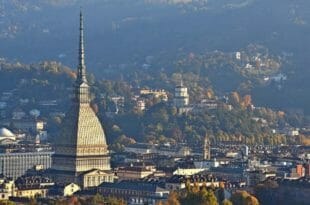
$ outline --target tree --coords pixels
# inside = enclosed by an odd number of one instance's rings
[[[259,205],[259,203],[256,197],[253,196],[248,193],[249,192],[243,191],[238,191],[233,194],[231,199],[233,204],[236,205]]]
[[[189,184],[186,187],[186,191],[179,194],[180,203],[186,205],[190,204],[191,205],[218,205],[217,199],[212,189],[207,189],[206,185],[201,187],[196,183],[195,182],[194,186],[190,187]]]
[[[35,200],[37,199],[31,198],[29,202],[29,205],[38,205],[38,202]]]
[[[185,184],[186,189],[187,193],[191,192],[191,184],[190,180],[187,180]]]
[[[93,111],[97,114],[99,112],[99,108],[97,104],[95,103],[91,103],[91,107]]]
[[[252,105],[252,99],[250,95],[245,95],[243,98],[243,104],[244,108],[247,108]]]
[[[259,205],[259,203],[256,197],[252,196],[247,196],[245,200],[245,205]]]
[[[163,205],[165,204],[161,201],[160,201],[155,204],[157,205]]]
[[[213,99],[214,97],[214,90],[213,92],[212,88],[208,88],[206,92],[206,97],[209,99]]]
[[[108,197],[106,200],[106,204],[115,205],[124,205],[127,204],[123,201],[125,200],[114,198],[116,197]]]
[[[11,201],[7,200],[0,200],[0,205],[15,205],[15,203]]]
[[[170,194],[165,204],[166,205],[181,205],[178,199],[178,197],[177,193],[174,192],[170,193]]]
[[[103,205],[104,203],[104,197],[98,193],[96,195],[92,197],[91,202],[91,203],[95,205],[100,205],[98,204],[102,205],[101,204]]]
[[[196,182],[195,181],[194,185],[191,190],[192,193],[196,194],[200,192],[200,188],[198,183]]]
[[[71,196],[69,199],[68,203],[66,204],[71,205],[81,205],[81,204],[78,197],[76,196]]]
[[[236,108],[240,107],[240,97],[238,93],[236,92],[232,92],[230,95],[229,100],[230,104],[234,107]]]
[[[225,192],[224,185],[220,184],[220,188],[218,189],[217,194],[219,201],[221,202],[225,200]]]
[[[233,205],[232,202],[226,199],[222,201],[221,205]]]
[[[205,192],[206,193],[202,195],[202,201],[203,203],[201,204],[206,205],[218,205],[218,202],[216,197],[212,189],[209,189],[209,190]]]
[[[259,184],[256,186],[254,188],[255,195],[258,197],[259,201],[263,204],[278,204],[277,197],[276,197],[279,190],[278,191],[279,186],[277,182],[275,180],[269,179],[271,180],[267,180],[261,184]]]

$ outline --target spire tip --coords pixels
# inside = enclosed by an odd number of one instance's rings
[[[86,77],[86,69],[85,62],[84,45],[84,26],[82,9],[81,8],[80,15],[80,33],[79,50],[79,57],[78,74],[78,81],[83,82],[87,82]]]

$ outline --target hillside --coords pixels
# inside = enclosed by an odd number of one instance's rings
[[[82,5],[85,12],[87,62],[89,70],[95,73],[99,78],[112,79],[124,79],[132,81],[132,76],[126,74],[136,72],[139,79],[147,79],[145,74],[152,73],[150,81],[139,86],[149,85],[158,86],[157,77],[162,69],[171,74],[182,69],[172,62],[176,62],[193,52],[198,56],[204,56],[217,50],[226,54],[244,50],[250,45],[260,45],[267,49],[270,56],[278,57],[289,56],[289,61],[274,74],[284,74],[288,79],[280,85],[258,83],[253,77],[246,76],[226,66],[225,73],[216,70],[198,75],[199,79],[210,78],[210,82],[202,84],[203,87],[213,86],[214,90],[220,94],[236,90],[249,81],[252,87],[245,92],[252,95],[258,105],[269,106],[279,109],[301,110],[309,113],[310,94],[306,91],[310,85],[308,80],[309,74],[308,63],[310,36],[305,34],[309,32],[310,16],[307,9],[310,5],[309,1],[276,0],[272,1],[266,0],[187,0],[183,1],[173,0],[154,1],[150,0],[104,0],[93,0],[89,1],[73,0],[62,0],[28,1],[14,0],[14,1],[0,1],[1,26],[0,33],[0,56],[12,60],[16,60],[28,63],[49,60],[59,61],[70,67],[75,67],[76,62],[78,15],[79,9]],[[143,72],[143,65],[148,63],[151,56],[152,60],[151,71]],[[214,67],[223,67],[215,64]],[[227,82],[236,82],[231,84]]]
[[[306,119],[301,116],[290,115],[266,108],[252,109],[251,96],[241,96],[237,93],[231,93],[228,102],[217,101],[218,105],[217,109],[204,109],[200,111],[181,115],[177,114],[177,109],[169,103],[150,98],[148,108],[144,113],[136,109],[134,98],[136,94],[134,89],[124,82],[118,81],[95,80],[90,74],[87,78],[92,85],[92,107],[103,122],[108,141],[112,149],[120,151],[124,145],[133,141],[157,143],[169,143],[184,142],[193,145],[199,144],[207,132],[213,142],[226,141],[246,142],[252,144],[304,143],[305,137],[291,137],[280,134],[273,134],[272,129],[283,129],[288,126],[302,126]],[[34,64],[11,63],[1,60],[0,65],[0,82],[6,86],[1,86],[1,107],[6,102],[6,108],[0,107],[0,120],[10,121],[12,112],[17,109],[24,111],[27,115],[31,110],[36,109],[40,111],[39,119],[44,119],[47,123],[47,128],[51,142],[58,133],[64,114],[68,111],[75,75],[71,69],[56,62],[45,62]],[[124,96],[125,102],[118,114],[110,115],[111,96]],[[216,99],[210,94],[211,100]],[[227,103],[232,104],[230,109]],[[190,102],[195,103],[194,99]]]

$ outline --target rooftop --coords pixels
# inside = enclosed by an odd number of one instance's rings
[[[141,181],[121,181],[123,182],[115,183],[102,183],[99,187],[103,188],[118,189],[128,190],[135,191],[141,191],[152,192],[154,193],[160,191],[164,191],[166,190],[160,187],[159,187],[157,183],[149,183]]]

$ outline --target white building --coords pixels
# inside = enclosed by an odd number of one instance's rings
[[[236,52],[236,58],[237,60],[241,60],[241,52]]]
[[[140,99],[136,101],[136,106],[138,110],[143,111],[146,109],[146,105],[144,100],[142,99]]]
[[[13,144],[18,142],[16,141],[17,139],[15,134],[14,134],[9,130],[5,128],[1,128],[0,131],[0,144]]]
[[[178,109],[179,114],[186,113],[192,111],[193,108],[189,106],[189,99],[188,88],[182,85],[184,84],[182,82],[180,85],[175,88],[174,100],[173,101],[174,106]]]
[[[173,172],[173,175],[188,176],[194,175],[206,170],[205,168],[179,168]]]
[[[198,169],[210,169],[212,167],[218,167],[220,166],[220,162],[215,159],[213,160],[197,161],[194,162],[195,167]]]

